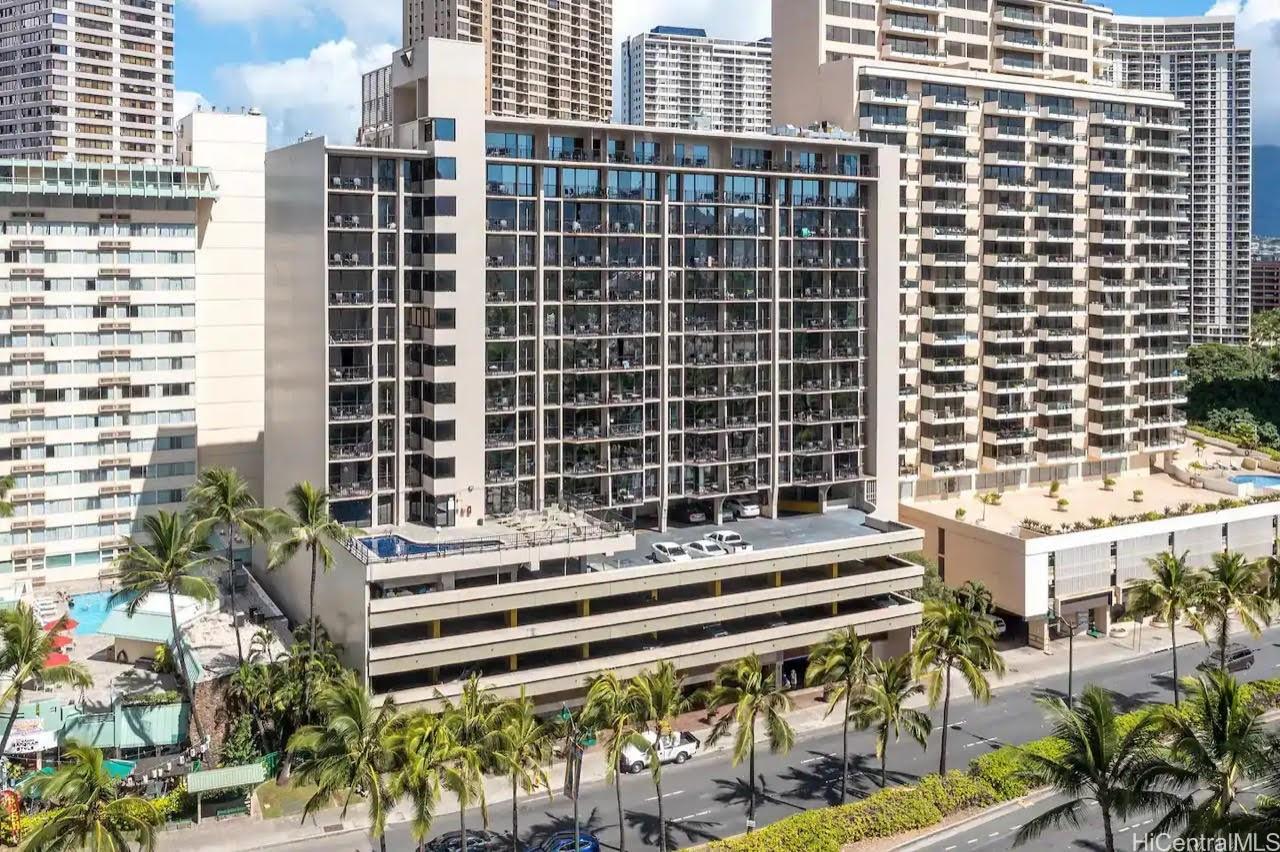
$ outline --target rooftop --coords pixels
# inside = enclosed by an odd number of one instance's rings
[[[984,506],[978,496],[989,492],[973,492],[938,500],[922,500],[912,504],[912,508],[952,519],[958,508],[964,508],[966,522],[976,523],[985,518],[982,525],[993,531],[1017,535],[1022,522],[1027,519],[1056,527],[1117,515],[1122,517],[1162,511],[1185,503],[1202,504],[1214,503],[1229,495],[1216,490],[1195,488],[1179,481],[1166,473],[1143,470],[1116,475],[1114,488],[1106,491],[1102,479],[1063,481],[1056,497],[1049,497],[1049,483],[1044,483],[1023,489],[1003,491],[1000,505]],[[1198,462],[1205,467],[1205,478],[1223,479],[1240,472],[1240,455],[1209,445]],[[1188,441],[1178,453],[1179,462],[1188,464],[1197,459],[1195,448]],[[1140,503],[1134,499],[1135,489],[1143,492]],[[1067,503],[1060,511],[1058,499],[1065,499]]]
[[[607,560],[608,567],[634,567],[651,563],[652,545],[657,542],[673,542],[684,544],[706,538],[708,534],[719,529],[728,529],[739,533],[757,552],[804,544],[829,543],[833,545],[855,538],[871,536],[902,530],[907,527],[867,518],[864,512],[854,510],[834,510],[826,514],[806,514],[782,515],[775,519],[761,517],[734,521],[727,518],[719,527],[710,521],[702,524],[672,524],[664,533],[653,530],[636,530],[636,546]]]

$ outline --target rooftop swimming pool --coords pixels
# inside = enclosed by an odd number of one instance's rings
[[[387,534],[357,539],[359,543],[379,559],[411,558],[417,556],[431,556],[479,550],[488,550],[500,545],[497,540],[479,539],[430,544],[415,542],[395,534]]]
[[[97,633],[113,607],[111,600],[112,592],[102,591],[71,596],[68,603],[68,615],[77,622],[77,626],[71,631],[74,635],[85,636]]]
[[[1246,484],[1261,488],[1280,488],[1280,475],[1250,474],[1245,475],[1239,475],[1231,477],[1229,481],[1235,484]]]

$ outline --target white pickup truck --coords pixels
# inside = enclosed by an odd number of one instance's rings
[[[658,738],[653,732],[645,732],[641,736],[651,743],[657,742],[656,749],[660,763],[673,763],[682,764],[694,756],[700,748],[700,740],[686,732],[677,732]],[[621,766],[622,771],[638,774],[648,768],[651,753],[629,744],[622,749]]]

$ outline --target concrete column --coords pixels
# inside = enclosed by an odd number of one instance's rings
[[[720,597],[722,592],[722,582],[719,578],[710,582],[709,585],[710,592],[713,597]]]
[[[1105,635],[1109,632],[1110,626],[1110,606],[1100,606],[1090,609],[1091,620],[1096,630]]]
[[[830,575],[831,579],[838,579],[839,575],[839,567],[838,563],[831,563],[830,568]],[[832,616],[838,615],[838,601],[833,600],[830,604],[830,611]]]
[[[889,658],[901,656],[911,651],[912,630],[909,626],[894,630],[888,631],[884,647],[884,657]]]
[[[581,617],[586,617],[590,615],[590,599],[582,599],[577,602],[578,616]]]
[[[1047,648],[1048,642],[1048,622],[1044,617],[1030,619],[1028,622],[1028,643],[1030,647],[1041,649]]]
[[[783,584],[783,576],[781,571],[775,571],[773,577],[773,584],[775,588],[780,588]]]
[[[726,498],[720,497],[716,497],[712,499],[712,514],[714,524],[718,526],[724,523],[723,516],[723,505]]]
[[[441,638],[442,632],[440,620],[433,620],[431,623],[431,638],[436,639]]]

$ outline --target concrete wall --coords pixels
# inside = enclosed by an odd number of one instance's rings
[[[805,126],[820,115],[820,103],[816,84],[818,67],[825,59],[822,46],[824,26],[822,8],[818,3],[772,0],[772,17],[773,61],[772,68],[773,122],[775,126],[789,124]]]
[[[299,481],[308,480],[321,489],[327,488],[327,276],[325,264],[326,160],[324,139],[315,139],[270,152],[267,156],[266,339],[264,498],[267,505],[284,507],[287,490]],[[262,573],[258,579],[294,623],[305,620],[308,569],[299,558],[275,571]]]
[[[198,432],[198,463],[201,468],[217,465],[235,468],[245,477],[256,497],[263,498],[264,362],[265,169],[266,119],[260,115],[196,112],[180,120],[181,162],[212,168],[219,198],[211,205],[203,205],[198,223],[196,332],[196,412]]]
[[[891,520],[898,518],[899,358],[900,241],[898,237],[900,206],[896,177],[900,168],[900,155],[895,147],[876,148],[875,164],[878,174],[890,178],[876,183],[873,200],[868,206],[868,228],[872,238],[867,241],[869,315],[866,322],[869,363],[867,379],[869,429],[868,434],[868,466],[876,481],[876,517]]]
[[[1090,550],[1106,554],[1114,544],[1118,555],[1130,563],[1171,550],[1179,554],[1188,552],[1191,565],[1204,566],[1214,554],[1224,549],[1241,551],[1253,559],[1266,553],[1274,539],[1274,532],[1280,520],[1280,503],[1269,503],[1079,532],[1021,538],[929,512],[926,505],[902,505],[902,521],[920,527],[925,533],[924,551],[931,557],[945,559],[945,580],[949,586],[958,586],[970,579],[984,583],[992,592],[996,607],[1009,613],[1031,617],[1041,616],[1049,607],[1049,558],[1052,553],[1057,564],[1065,566]],[[1076,597],[1112,590],[1108,578],[1087,588],[1058,592],[1059,598]],[[939,530],[945,530],[945,553],[939,554]],[[1109,578],[1110,569],[1098,573]]]

